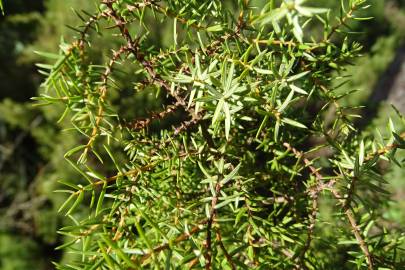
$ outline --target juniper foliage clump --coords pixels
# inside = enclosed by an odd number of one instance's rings
[[[61,248],[69,248],[80,255],[77,260],[57,266],[61,269],[344,269],[399,269],[404,264],[403,239],[399,229],[391,227],[382,220],[384,208],[389,202],[386,182],[381,175],[380,162],[388,161],[401,166],[394,154],[405,147],[404,135],[390,120],[388,136],[366,136],[356,130],[357,108],[342,106],[341,100],[349,98],[352,92],[341,93],[339,86],[351,80],[339,75],[346,65],[359,56],[362,46],[349,40],[351,20],[367,20],[361,14],[368,6],[366,0],[342,0],[337,17],[328,9],[313,6],[305,0],[277,1],[161,0],[102,0],[95,14],[79,13],[84,25],[75,29],[79,35],[73,43],[61,43],[60,54],[41,53],[56,62],[52,65],[39,64],[41,70],[47,77],[43,94],[37,99],[40,104],[63,104],[65,109],[59,121],[69,121],[73,130],[81,134],[84,139],[64,156],[82,177],[76,181],[61,180],[68,197],[60,209],[73,223],[59,231],[68,239]],[[92,42],[98,34],[114,36],[108,61],[100,63],[91,62]],[[154,32],[169,25],[171,30],[171,39],[156,46]]]

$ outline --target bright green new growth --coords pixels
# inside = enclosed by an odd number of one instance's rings
[[[62,103],[66,108],[59,121],[70,120],[72,127],[83,135],[83,143],[66,153],[67,160],[82,175],[83,181],[62,181],[69,196],[60,210],[73,220],[73,225],[60,230],[69,238],[64,247],[70,246],[80,255],[77,261],[58,267],[65,269],[336,269],[347,266],[360,269],[399,269],[403,252],[399,247],[403,239],[393,228],[387,231],[380,219],[388,199],[385,181],[378,171],[380,159],[400,164],[395,158],[396,150],[405,148],[404,134],[398,134],[391,124],[388,138],[363,137],[356,130],[353,119],[357,119],[356,108],[343,107],[339,102],[349,95],[331,87],[331,81],[348,81],[338,75],[343,66],[358,56],[362,46],[347,40],[335,41],[334,36],[345,33],[350,20],[364,20],[356,14],[367,7],[365,0],[342,0],[340,17],[333,19],[327,9],[312,6],[306,1],[269,1],[264,5],[252,1],[174,0],[156,1],[104,0],[95,15],[82,13],[84,25],[78,29],[78,39],[71,44],[62,44],[60,55],[41,53],[55,61],[54,65],[38,65],[47,76],[45,93],[38,100],[45,104]],[[90,63],[88,57],[92,52],[93,33],[117,36],[108,63]],[[152,31],[167,24],[172,25],[173,39],[156,46]],[[318,29],[312,36],[304,30],[309,26]],[[325,206],[334,215],[322,214],[319,209]]]

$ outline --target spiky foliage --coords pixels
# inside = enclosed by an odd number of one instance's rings
[[[392,123],[388,138],[360,137],[352,120],[357,117],[356,108],[341,106],[340,101],[352,92],[341,93],[336,80],[344,83],[350,79],[337,76],[343,65],[358,57],[361,46],[344,38],[340,43],[333,38],[346,33],[350,20],[362,20],[361,10],[367,8],[365,0],[342,0],[340,15],[335,20],[327,9],[312,6],[305,1],[269,1],[265,6],[253,1],[174,0],[155,1],[103,0],[96,14],[80,14],[85,24],[77,30],[80,36],[71,44],[62,44],[60,55],[43,54],[57,61],[54,65],[39,65],[48,76],[44,85],[46,92],[38,100],[44,104],[61,103],[67,107],[60,120],[69,118],[73,128],[83,135],[83,143],[65,154],[67,159],[82,176],[82,182],[62,181],[67,187],[69,196],[61,208],[74,223],[60,231],[72,239],[62,247],[70,247],[82,256],[60,269],[186,269],[190,268],[221,269],[315,269],[380,268],[399,269],[401,262],[401,239],[395,228],[386,229],[381,217],[388,199],[379,168],[381,159],[396,162],[395,153],[405,147],[404,134],[398,134]],[[109,59],[105,64],[89,62],[93,32],[116,36]],[[154,32],[169,25],[173,38],[156,47]],[[304,31],[308,25],[321,30],[310,35]],[[333,213],[318,211],[323,206]],[[88,212],[77,211],[84,204]]]

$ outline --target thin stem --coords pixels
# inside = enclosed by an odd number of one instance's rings
[[[216,239],[220,247],[224,254],[226,259],[231,267],[231,269],[235,270],[236,268],[236,267],[233,261],[232,262],[232,258],[226,248],[223,243],[221,234],[219,230],[220,229],[216,230]]]
[[[218,201],[221,188],[221,185],[219,181],[218,181],[215,186],[215,195],[212,200],[211,205],[211,209],[209,214],[209,218],[207,224],[207,228],[206,230],[207,232],[205,244],[206,250],[204,257],[205,255],[206,262],[205,267],[207,270],[211,269],[212,259],[212,243],[211,245],[212,239],[212,225],[213,225],[216,214],[216,206]]]
[[[338,199],[341,204],[344,208],[344,213],[346,216],[349,222],[352,229],[352,231],[361,249],[364,254],[365,255],[369,270],[373,270],[374,269],[373,260],[372,256],[365,241],[361,235],[361,232],[359,228],[355,219],[354,214],[350,207],[346,205],[346,201],[342,198],[341,194],[335,189],[332,189],[331,191],[335,198]]]
[[[204,229],[204,225],[207,224],[208,220],[204,220],[187,232],[179,236],[174,240],[173,239],[172,243],[176,244],[187,240],[193,235],[200,232]],[[156,247],[150,252],[144,255],[141,259],[141,263],[145,262],[153,253],[157,253],[169,248],[170,247],[169,243],[165,243],[167,244],[162,244]]]
[[[353,4],[350,9],[349,12],[346,13],[344,17],[340,18],[339,23],[332,27],[331,31],[327,36],[325,40],[322,42],[329,42],[329,41],[331,38],[337,31],[342,25],[344,25],[347,20],[352,17],[353,13],[358,7],[356,4]]]

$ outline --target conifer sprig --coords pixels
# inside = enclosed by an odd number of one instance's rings
[[[78,37],[72,44],[63,44],[55,65],[39,67],[48,75],[44,86],[46,93],[39,100],[46,104],[61,103],[67,108],[60,119],[69,119],[74,129],[83,135],[84,143],[66,153],[66,157],[84,180],[74,182],[62,181],[68,188],[69,197],[60,209],[75,221],[73,225],[61,229],[61,233],[71,238],[63,247],[72,249],[81,255],[76,262],[57,266],[61,269],[190,269],[333,269],[337,263],[333,252],[344,252],[358,269],[396,268],[402,262],[400,244],[403,239],[387,231],[378,220],[387,202],[386,182],[380,174],[378,166],[382,159],[401,165],[395,158],[396,152],[405,147],[404,134],[399,135],[392,124],[389,128],[390,137],[377,140],[357,133],[353,120],[355,108],[344,107],[340,101],[350,95],[332,87],[331,81],[342,79],[338,75],[345,65],[359,56],[361,46],[347,38],[339,39],[352,20],[361,20],[356,11],[367,8],[365,0],[342,0],[342,11],[336,22],[330,18],[331,10],[311,6],[304,0],[286,1],[271,1],[261,6],[254,6],[252,1],[175,0],[153,1],[103,0],[96,14],[82,14],[83,26],[77,29]],[[114,35],[116,43],[110,44],[112,52],[105,64],[90,62],[86,56],[93,52],[92,43],[98,35]],[[152,29],[166,26],[172,33],[171,41],[157,44]],[[324,33],[322,38],[310,36],[305,28],[310,24]],[[329,217],[320,211],[321,204],[335,212]],[[337,111],[332,119],[325,120],[325,112],[331,109]],[[124,86],[131,86],[132,96],[125,95]],[[330,150],[328,155],[316,155],[323,148]],[[140,96],[151,96],[148,104]]]

